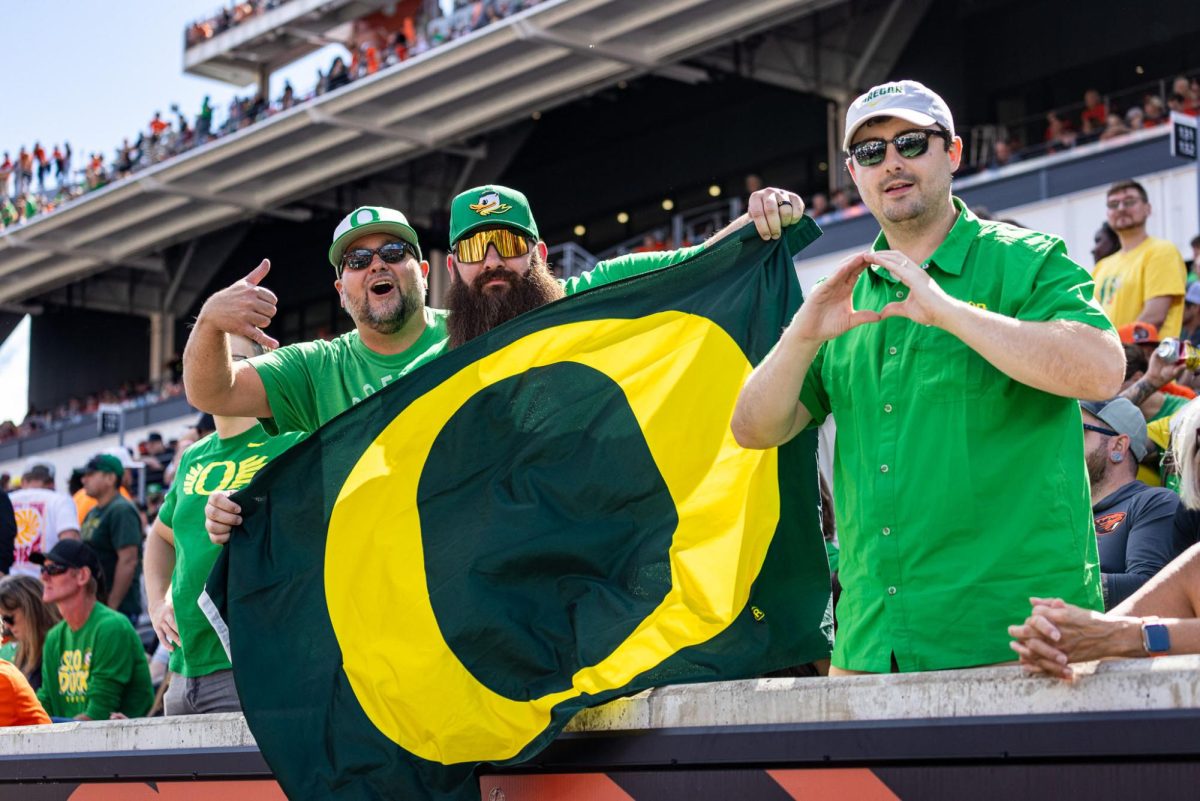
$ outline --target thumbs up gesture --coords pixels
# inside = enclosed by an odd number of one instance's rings
[[[279,342],[261,330],[269,325],[277,310],[277,296],[270,290],[260,285],[270,270],[270,261],[265,259],[247,275],[230,286],[213,294],[203,305],[197,319],[197,325],[209,325],[226,333],[244,336],[271,349],[278,348]]]

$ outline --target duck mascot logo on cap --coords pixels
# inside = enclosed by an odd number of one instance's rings
[[[470,204],[469,208],[473,211],[482,216],[486,216],[497,213],[503,213],[508,211],[512,208],[511,205],[501,202],[499,195],[495,192],[489,192],[480,196],[478,203]]]

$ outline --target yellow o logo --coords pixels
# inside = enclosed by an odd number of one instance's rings
[[[233,461],[218,461],[207,464],[197,478],[195,484],[195,494],[208,496],[213,492],[224,489],[228,486],[236,471],[237,467]],[[211,489],[205,487],[206,481],[210,473],[218,467],[223,471],[219,483]]]
[[[402,748],[426,760],[446,764],[510,759],[548,726],[552,709],[564,700],[620,688],[684,648],[707,642],[730,625],[745,606],[780,518],[776,451],[744,451],[733,439],[729,425],[736,398],[752,367],[736,343],[713,321],[673,310],[633,319],[609,319],[571,323],[533,333],[465,367],[408,406],[373,441],[350,472],[331,513],[325,560],[326,600],[349,682],[362,709],[378,730]],[[602,372],[622,388],[676,507],[679,520],[669,553],[672,585],[663,600],[610,655],[572,676],[570,688],[524,702],[501,696],[478,681],[458,659],[442,635],[428,596],[417,494],[422,469],[438,434],[463,404],[480,391],[528,369],[572,361]]]

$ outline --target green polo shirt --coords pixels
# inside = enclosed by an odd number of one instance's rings
[[[841,550],[839,624],[832,664],[845,669],[887,673],[893,653],[901,671],[956,668],[1014,660],[1005,627],[1027,618],[1030,596],[1055,597],[1102,612],[1099,567],[1084,457],[1081,413],[1077,401],[1036,390],[1007,376],[949,332],[899,317],[857,327],[822,346],[805,380],[800,399],[818,426],[831,412],[837,419],[834,472],[835,508]],[[957,221],[925,267],[946,294],[987,310],[1025,321],[1076,320],[1110,332],[1113,327],[1094,299],[1089,273],[1068,258],[1060,238],[978,219],[956,198]],[[853,290],[855,308],[877,310],[907,296],[907,288],[884,269],[868,269]],[[876,251],[889,247],[882,233],[873,244]]]

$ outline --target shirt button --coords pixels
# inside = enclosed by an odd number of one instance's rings
[[[891,531],[890,527],[884,527],[883,526],[882,531],[883,536],[889,536],[891,532]]]
[[[890,586],[887,591],[889,595],[894,596],[897,592],[897,588],[893,586]]]
[[[896,293],[896,297],[901,299],[904,298],[904,292],[902,291],[897,291]]]
[[[890,355],[896,355],[898,351],[897,352],[897,348],[893,346],[888,349],[889,356]]]
[[[890,403],[886,403],[883,408],[884,408],[885,413],[890,413],[893,411],[893,407]]]
[[[889,470],[889,466],[886,464],[882,464],[884,465],[881,465],[880,469],[882,473],[887,473]]]

